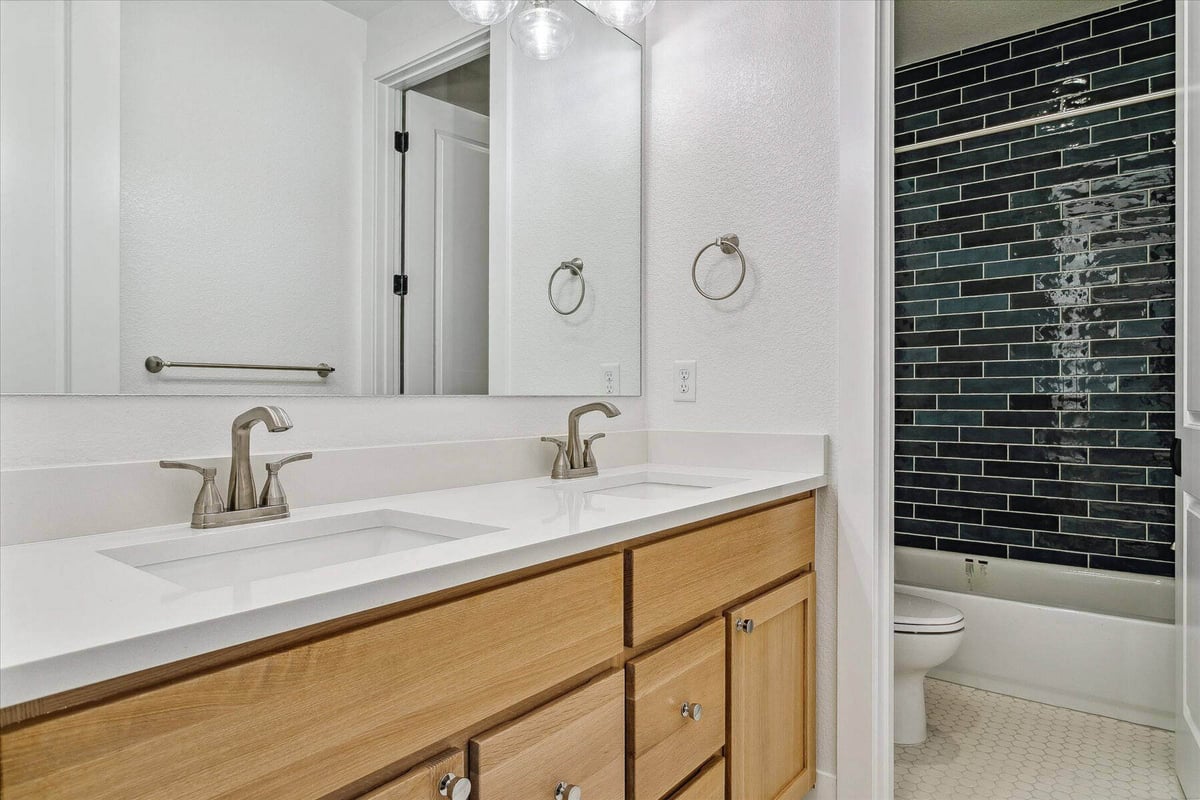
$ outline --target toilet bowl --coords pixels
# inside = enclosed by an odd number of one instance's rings
[[[926,720],[924,678],[929,670],[947,661],[960,646],[964,634],[965,620],[961,611],[947,604],[918,596],[895,592],[894,597],[894,741],[899,744],[919,744],[926,739]]]

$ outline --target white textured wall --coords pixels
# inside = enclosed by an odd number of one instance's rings
[[[363,61],[366,56],[366,23],[319,0],[243,0],[234,4],[189,0],[141,0],[122,4],[121,76],[121,390],[125,393],[355,393],[359,392]],[[141,364],[151,353],[170,360],[313,364],[327,361],[338,370],[325,381],[310,373],[168,370],[153,376]]]
[[[836,222],[838,174],[837,109],[837,4],[810,2],[671,2],[659,2],[647,23],[649,61],[646,241],[647,324],[645,357],[648,428],[661,429],[834,433],[838,412],[836,314],[838,308]],[[836,488],[822,491],[817,546],[818,604],[818,768],[832,772],[835,752]],[[719,304],[702,299],[693,289],[688,272],[698,247],[724,233],[738,233],[749,262],[749,275],[739,294]],[[694,404],[672,402],[672,361],[697,359],[698,399]],[[714,271],[712,292],[732,276],[719,271],[737,262],[710,249],[701,265]]]
[[[621,368],[621,394],[640,394],[641,314],[641,110],[639,102],[642,53],[639,45],[595,19],[591,13],[574,3],[561,6],[574,22],[575,38],[560,59],[536,62],[509,45],[503,48],[511,74],[507,110],[509,175],[508,388],[514,394],[602,392],[601,363],[618,362]],[[554,312],[546,298],[549,275],[562,261],[582,258],[587,289],[580,309],[567,317]],[[554,279],[556,303],[570,309],[579,299],[579,282],[564,269]]]

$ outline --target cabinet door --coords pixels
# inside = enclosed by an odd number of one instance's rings
[[[455,749],[415,768],[396,779],[360,797],[359,800],[441,800],[446,797],[456,800],[463,800],[470,796],[470,782],[466,777],[464,753]]]
[[[730,659],[729,731],[728,754],[731,800],[798,800],[813,786],[815,777],[815,576],[811,572],[726,612]]]
[[[624,673],[618,670],[500,727],[471,740],[471,776],[476,800],[554,800],[557,794],[572,800],[581,797],[591,800],[623,800],[625,785],[624,741],[625,737]]]

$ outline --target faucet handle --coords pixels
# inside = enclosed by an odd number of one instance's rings
[[[275,462],[268,462],[266,465],[268,473],[277,472],[284,466],[295,461],[306,460],[310,460],[313,456],[313,452],[304,452],[287,456]]]
[[[188,469],[197,472],[202,476],[203,482],[194,504],[193,514],[209,514],[225,512],[225,505],[215,484],[216,468],[202,466],[184,462],[163,460],[158,463],[161,468],[170,469]]]
[[[569,467],[566,449],[568,443],[561,439],[554,437],[543,436],[540,441],[557,445],[558,450],[552,467],[551,478],[561,478],[566,477]]]
[[[313,457],[313,452],[305,452],[287,456],[277,461],[266,463],[267,478],[259,498],[259,507],[287,505],[287,498],[278,476],[280,469],[284,466],[295,461],[308,460]]]
[[[600,432],[584,438],[583,467],[592,467],[596,466],[592,445],[594,441],[605,437],[606,433]]]

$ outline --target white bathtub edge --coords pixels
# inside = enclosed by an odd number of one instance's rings
[[[958,652],[942,666],[930,672],[930,677],[1039,702],[1165,729],[1174,729],[1174,632],[1172,624],[1060,608],[897,583],[896,590],[949,603],[963,611],[966,621],[966,636]]]

